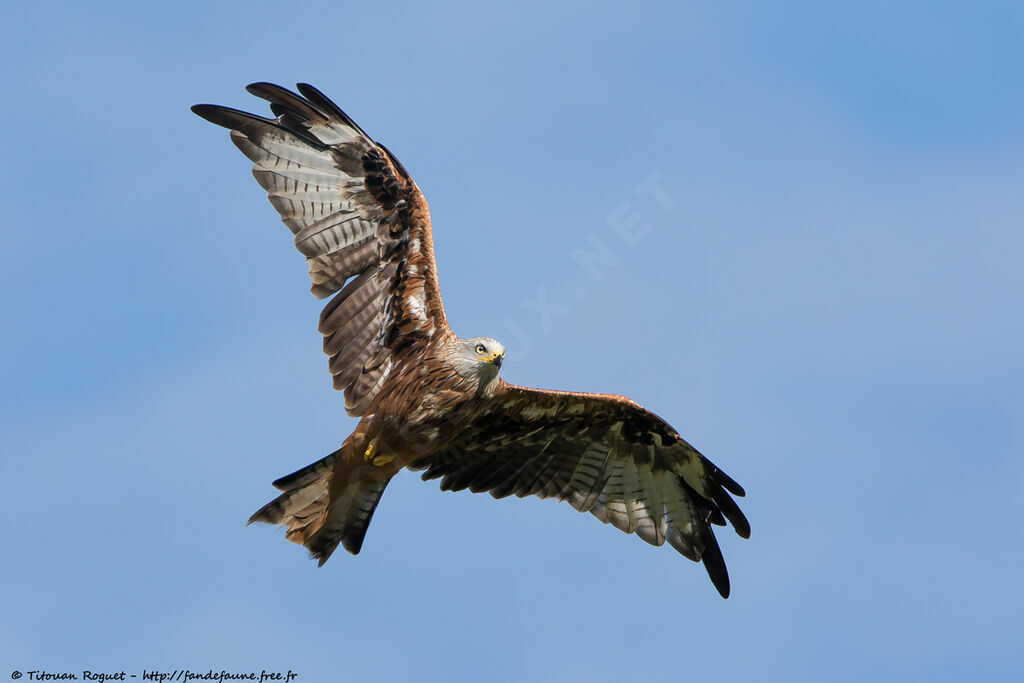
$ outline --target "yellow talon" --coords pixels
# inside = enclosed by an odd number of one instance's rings
[[[376,445],[376,440],[372,440],[367,447],[364,454],[364,460],[378,467],[388,464],[394,459],[394,455],[383,455],[378,453]]]

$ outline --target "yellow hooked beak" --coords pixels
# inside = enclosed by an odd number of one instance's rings
[[[498,368],[500,368],[504,357],[504,352],[495,351],[489,355],[481,356],[478,357],[478,360],[489,362],[493,364]]]

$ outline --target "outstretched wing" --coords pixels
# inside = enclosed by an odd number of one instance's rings
[[[311,85],[298,84],[300,95],[266,82],[248,85],[247,91],[269,101],[276,118],[271,119],[217,105],[200,104],[191,108],[199,116],[231,130],[231,139],[254,164],[252,172],[295,237],[295,247],[307,257],[313,292],[318,298],[334,295],[321,314],[319,327],[336,389],[344,389],[347,413],[361,416],[389,373],[393,354],[401,345],[425,343],[437,334],[449,334],[436,277],[428,205],[402,165],[386,148],[375,142],[336,105]]]
[[[730,593],[727,570],[711,525],[730,522],[740,537],[749,538],[750,525],[730,495],[744,496],[743,489],[679,436],[666,422],[629,399],[620,396],[537,390],[502,383],[492,399],[485,401],[470,425],[447,447],[413,463],[411,469],[425,469],[423,480],[442,477],[442,490],[490,491],[494,497],[538,495],[568,501],[577,511],[588,512],[627,533],[637,533],[645,542],[661,546],[665,541],[691,560],[702,561],[714,585],[724,598]]]

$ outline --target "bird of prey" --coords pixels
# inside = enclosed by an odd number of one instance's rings
[[[282,493],[248,520],[286,526],[286,538],[307,548],[321,566],[339,545],[357,555],[373,513],[389,481],[403,468],[420,471],[424,480],[440,478],[442,490],[488,491],[495,497],[536,495],[555,498],[656,546],[668,543],[687,558],[702,563],[721,596],[729,597],[729,577],[712,526],[730,522],[740,537],[749,538],[750,525],[731,496],[744,496],[744,489],[702,455],[663,420],[624,396],[543,390],[508,384],[498,376],[507,349],[491,337],[459,338],[447,325],[438,283],[427,202],[401,162],[316,88],[300,83],[296,93],[270,83],[254,83],[246,90],[270,103],[273,118],[202,103],[191,108],[200,117],[229,129],[232,142],[254,163],[252,172],[294,237],[294,245],[307,259],[314,296],[329,299],[318,320],[335,389],[344,391],[345,411],[361,420],[336,452],[272,483]]]

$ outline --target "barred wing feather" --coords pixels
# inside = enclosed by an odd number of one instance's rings
[[[294,236],[295,246],[307,259],[313,292],[319,299],[334,295],[323,311],[319,323],[335,388],[345,391],[346,411],[355,417],[364,413],[389,373],[393,354],[401,345],[426,344],[437,334],[449,334],[438,286],[427,203],[405,169],[387,149],[375,142],[336,105],[310,85],[298,84],[299,95],[268,82],[249,85],[247,91],[269,101],[275,118],[268,118],[217,105],[196,105],[192,110],[207,120],[230,129],[233,142],[253,163],[253,174]]]
[[[730,495],[744,496],[743,489],[679,436],[671,426],[629,399],[621,396],[538,390],[502,383],[492,400],[486,401],[471,423],[445,448],[411,464],[411,469],[421,469],[423,480],[441,478],[442,490],[488,491],[497,499],[508,495],[554,497],[627,533],[635,533],[650,544],[661,546],[666,542],[693,561],[702,561],[715,587],[726,598],[730,590],[727,569],[711,525],[724,525],[727,519],[742,538],[750,537],[750,525]]]

